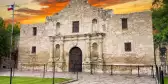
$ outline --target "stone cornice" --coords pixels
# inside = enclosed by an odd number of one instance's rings
[[[56,40],[59,41],[57,40],[62,41],[68,41],[73,40],[71,41],[76,40],[80,40],[93,39],[102,39],[105,35],[105,33],[87,33],[83,34],[78,34],[64,35],[56,35],[55,38],[56,36],[55,40]],[[88,37],[89,37],[89,38],[88,39]]]
[[[69,35],[65,35],[61,36],[61,35],[56,36],[56,38],[62,38],[60,37],[64,38],[68,38],[79,37],[88,37],[86,36],[93,37],[97,37],[101,36],[104,37],[105,35],[105,33],[92,33],[80,34],[76,34],[78,33],[74,34],[76,33]]]

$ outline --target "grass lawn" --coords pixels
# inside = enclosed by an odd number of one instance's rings
[[[168,77],[165,77],[164,80],[164,84],[168,84]]]
[[[28,77],[13,77],[13,83],[11,84],[52,84],[52,78],[42,78]],[[6,76],[0,76],[0,84],[9,84],[9,82],[10,78]],[[59,83],[70,80],[70,79],[59,78],[55,78],[55,82],[56,84]]]

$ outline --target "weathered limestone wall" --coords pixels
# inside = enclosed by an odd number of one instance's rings
[[[48,36],[57,36],[54,46],[58,44],[60,45],[60,57],[55,58],[56,62],[56,71],[68,71],[69,65],[69,52],[74,46],[79,47],[82,51],[82,63],[86,64],[91,62],[92,58],[95,60],[93,61],[100,65],[105,64],[153,64],[153,40],[152,29],[151,12],[148,11],[146,12],[133,13],[129,14],[115,15],[109,14],[110,10],[105,10],[98,8],[93,7],[86,2],[86,0],[71,0],[70,4],[63,10],[53,15],[46,18],[46,23],[42,24],[22,25],[21,28],[20,42],[19,51],[19,63],[41,63],[45,64],[48,63],[51,67],[52,57],[52,46]],[[72,21],[79,21],[79,33],[72,33]],[[128,18],[128,30],[122,30],[121,18]],[[124,42],[131,42],[132,46],[131,52],[125,52],[124,47]],[[97,53],[95,57],[93,58],[93,52],[92,54],[93,48],[92,48],[94,43],[98,44],[97,49]],[[36,55],[31,54],[31,46],[36,46],[37,51]],[[33,27],[37,27],[37,36],[33,36]],[[97,18],[97,24],[93,25],[92,20]],[[60,24],[60,28],[56,27],[58,21]],[[100,67],[99,66],[100,70],[104,67]],[[88,72],[88,69],[83,70]]]
[[[45,34],[47,34],[45,28],[45,24],[34,24],[30,25],[21,25],[20,41],[19,44],[19,63],[34,63],[32,62],[41,63],[46,63],[48,62],[49,54],[49,45],[50,45],[48,36]],[[36,46],[37,52],[36,50],[36,54],[32,54],[31,52],[32,46]],[[37,35],[35,36],[33,36],[33,27],[37,27]]]
[[[97,32],[103,32],[102,27],[101,29],[101,25],[105,23],[106,22],[102,20],[104,19],[109,15],[107,13],[110,10],[105,10],[91,6],[91,5],[85,2],[87,0],[76,0],[76,3],[75,0],[72,0],[66,8],[62,10],[58,13],[55,14],[55,15],[47,17],[47,21],[50,22],[48,23],[54,25],[54,27],[50,25],[50,28],[52,28],[56,29],[56,23],[59,22],[60,22],[61,26],[60,24],[60,31],[61,35],[70,35],[75,34],[73,35],[79,34],[83,34]],[[80,30],[79,28],[79,33],[72,33],[72,22],[74,21],[79,21],[80,26],[79,24]],[[91,31],[93,30],[92,26],[92,21],[93,19],[97,19],[98,21],[96,31]],[[106,14],[107,14],[106,16],[105,14]],[[50,23],[51,22],[53,23]]]
[[[107,26],[108,24],[106,36],[104,40],[104,56],[107,61],[106,61],[107,63],[118,64],[153,64],[154,55],[153,52],[153,40],[152,29],[151,12],[139,12],[141,13],[137,13],[118,15],[113,15],[113,17],[108,21]],[[122,30],[121,19],[122,18],[128,18],[128,30]],[[124,42],[131,42],[132,46],[132,51],[130,52],[125,52],[124,47]]]

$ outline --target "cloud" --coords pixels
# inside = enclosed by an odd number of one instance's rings
[[[51,15],[57,12],[58,12],[64,8],[69,2],[69,0],[34,0],[31,2],[36,2],[40,4],[42,6],[49,6],[45,8],[43,8],[40,10],[31,9],[27,8],[21,8],[15,11],[18,12],[34,15]],[[114,4],[112,5],[114,5],[123,3],[131,1],[136,1],[134,0],[88,0],[91,5],[96,6],[100,6],[98,7],[102,6],[106,6]]]
[[[43,22],[45,21],[45,17],[48,16],[50,16],[57,12],[58,12],[64,8],[68,3],[66,0],[66,2],[64,1],[58,2],[54,0],[33,0],[33,2],[37,2],[42,6],[48,6],[44,8],[42,8],[39,10],[27,8],[20,8],[16,10],[15,10],[17,14],[15,14],[15,22],[19,21],[20,22],[24,24],[29,23],[34,23]],[[7,24],[8,23],[12,22],[12,20],[10,19],[6,19]]]
[[[26,8],[21,8],[15,11],[17,12],[26,13],[27,14],[40,15],[46,13],[42,11],[44,10],[37,10]]]
[[[47,6],[51,4],[61,3],[65,3],[70,1],[68,0],[34,0],[31,2],[36,2],[40,4],[40,5]]]
[[[32,17],[30,15],[20,14],[15,14],[15,17],[18,18],[27,18]]]
[[[41,6],[43,7],[40,10],[27,8],[21,8],[16,10],[16,13],[17,11],[18,15],[16,15],[16,20],[17,20],[25,24],[26,23],[32,23],[36,22],[36,24],[39,20],[39,22],[43,22],[45,21],[45,17],[48,16],[50,16],[56,13],[57,12],[61,11],[63,9],[68,5],[70,0],[33,0],[32,3],[37,3]],[[137,0],[88,0],[88,1],[92,6],[101,7],[105,8],[106,7],[117,5],[129,2],[139,1]],[[46,8],[43,8],[44,7]],[[28,15],[25,15],[26,14]]]
[[[27,19],[32,18],[32,16],[23,14],[15,14],[14,22],[19,22]],[[8,18],[10,19],[5,19],[6,24],[7,23],[11,23],[13,21],[12,18]]]
[[[91,5],[98,7],[105,7],[115,5],[121,4],[133,1],[138,1],[136,0],[88,0]]]
[[[55,13],[60,11],[61,10],[68,4],[68,0],[62,0],[58,1],[54,0],[34,0],[31,2],[37,2],[42,6],[48,6],[39,10],[32,9],[28,8],[21,8],[16,10],[16,12],[29,14],[32,15],[47,15],[45,16],[51,15]]]
[[[42,5],[47,4],[45,5],[50,4],[54,4],[52,3],[57,1],[55,0],[34,0],[31,2],[37,2],[41,4],[41,5],[44,4]]]

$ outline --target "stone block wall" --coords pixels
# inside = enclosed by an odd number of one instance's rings
[[[84,0],[71,0],[70,4],[61,11],[60,12],[46,18],[46,23],[39,24],[21,25],[21,32],[19,46],[19,63],[30,63],[30,64],[34,63],[49,64],[51,67],[52,57],[52,44],[49,39],[49,36],[56,36],[54,47],[58,44],[60,45],[60,55],[59,59],[55,59],[58,66],[56,70],[61,71],[68,71],[69,67],[69,51],[74,47],[79,47],[82,51],[82,62],[83,64],[92,62],[91,61],[93,47],[93,43],[98,43],[97,51],[98,59],[94,62],[100,64],[100,65],[104,64],[108,65],[109,64],[125,64],[132,65],[130,64],[150,65],[154,64],[153,47],[152,23],[151,12],[149,11],[126,14],[115,15],[108,12],[111,10],[104,10],[100,8],[93,7]],[[72,33],[72,25],[73,21],[79,21],[79,33]],[[121,18],[128,18],[128,30],[122,30]],[[125,52],[124,43],[127,42],[131,42],[131,52]],[[37,50],[36,54],[32,54],[31,51],[32,46],[36,46],[36,50]],[[37,27],[37,35],[33,37],[33,27]],[[93,26],[93,20],[95,19],[98,21]],[[60,24],[59,30],[57,25],[58,21]],[[103,69],[99,69],[99,71],[101,70]],[[87,69],[84,70],[88,71]]]
[[[26,25],[21,25],[21,32],[20,36],[19,49],[19,63],[46,63],[48,62],[49,54],[50,49],[49,45],[51,44],[49,41],[49,37],[45,35],[47,34],[45,28],[45,24],[34,24],[30,25],[28,24]],[[37,51],[36,54],[32,54],[31,52],[32,50],[32,46],[36,46]],[[33,36],[33,27],[37,27],[37,35],[35,36]]]
[[[107,25],[108,25],[105,39],[104,40],[104,56],[107,61],[107,65],[108,63],[125,64],[154,64],[154,59],[153,40],[152,29],[151,12],[147,11],[146,12],[142,12],[129,14],[115,15],[109,20]],[[126,30],[122,30],[122,26],[121,19],[123,18],[127,18],[128,20],[128,29]],[[131,42],[131,52],[126,52],[125,50],[124,43],[126,42]]]

